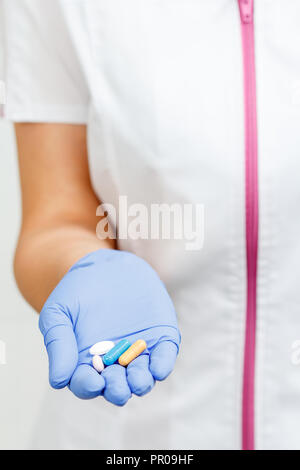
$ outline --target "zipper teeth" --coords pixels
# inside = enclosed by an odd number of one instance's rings
[[[253,450],[255,446],[254,430],[255,396],[255,357],[256,335],[256,311],[257,277],[258,231],[258,179],[257,134],[256,87],[255,58],[255,46],[253,12],[253,0],[239,0],[239,4],[241,13],[244,69],[245,120],[245,187],[246,233],[247,282],[247,300],[244,359],[242,414],[242,450]]]

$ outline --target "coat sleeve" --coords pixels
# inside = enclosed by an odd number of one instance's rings
[[[6,91],[6,103],[4,109],[5,117],[16,122],[49,122],[86,123],[88,111],[89,95],[84,73],[78,59],[75,47],[69,34],[65,18],[62,12],[60,0],[0,0],[2,9],[4,65],[4,79]]]

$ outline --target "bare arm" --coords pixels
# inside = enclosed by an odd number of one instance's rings
[[[20,290],[28,302],[39,312],[50,293],[70,267],[83,256],[100,248],[115,248],[112,240],[102,241],[96,238],[96,208],[100,204],[91,186],[88,169],[85,126],[61,124],[31,124],[16,124],[15,128],[17,140],[22,197],[22,224],[15,256],[15,276]]]

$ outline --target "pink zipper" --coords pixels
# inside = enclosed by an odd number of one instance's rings
[[[255,446],[254,431],[255,371],[256,320],[257,263],[258,243],[258,170],[257,131],[256,86],[255,57],[254,18],[254,0],[238,0],[241,20],[243,50],[244,78],[245,122],[245,184],[246,234],[247,278],[247,301],[244,358],[242,413],[242,450],[254,450]]]

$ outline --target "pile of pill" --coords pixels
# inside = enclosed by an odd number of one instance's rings
[[[145,350],[147,346],[145,341],[141,339],[137,340],[132,345],[128,340],[124,339],[115,344],[111,341],[102,341],[95,344],[90,348],[89,352],[93,356],[92,361],[94,369],[100,373],[104,370],[105,366],[111,365],[117,362],[121,365],[125,367],[136,358]]]

